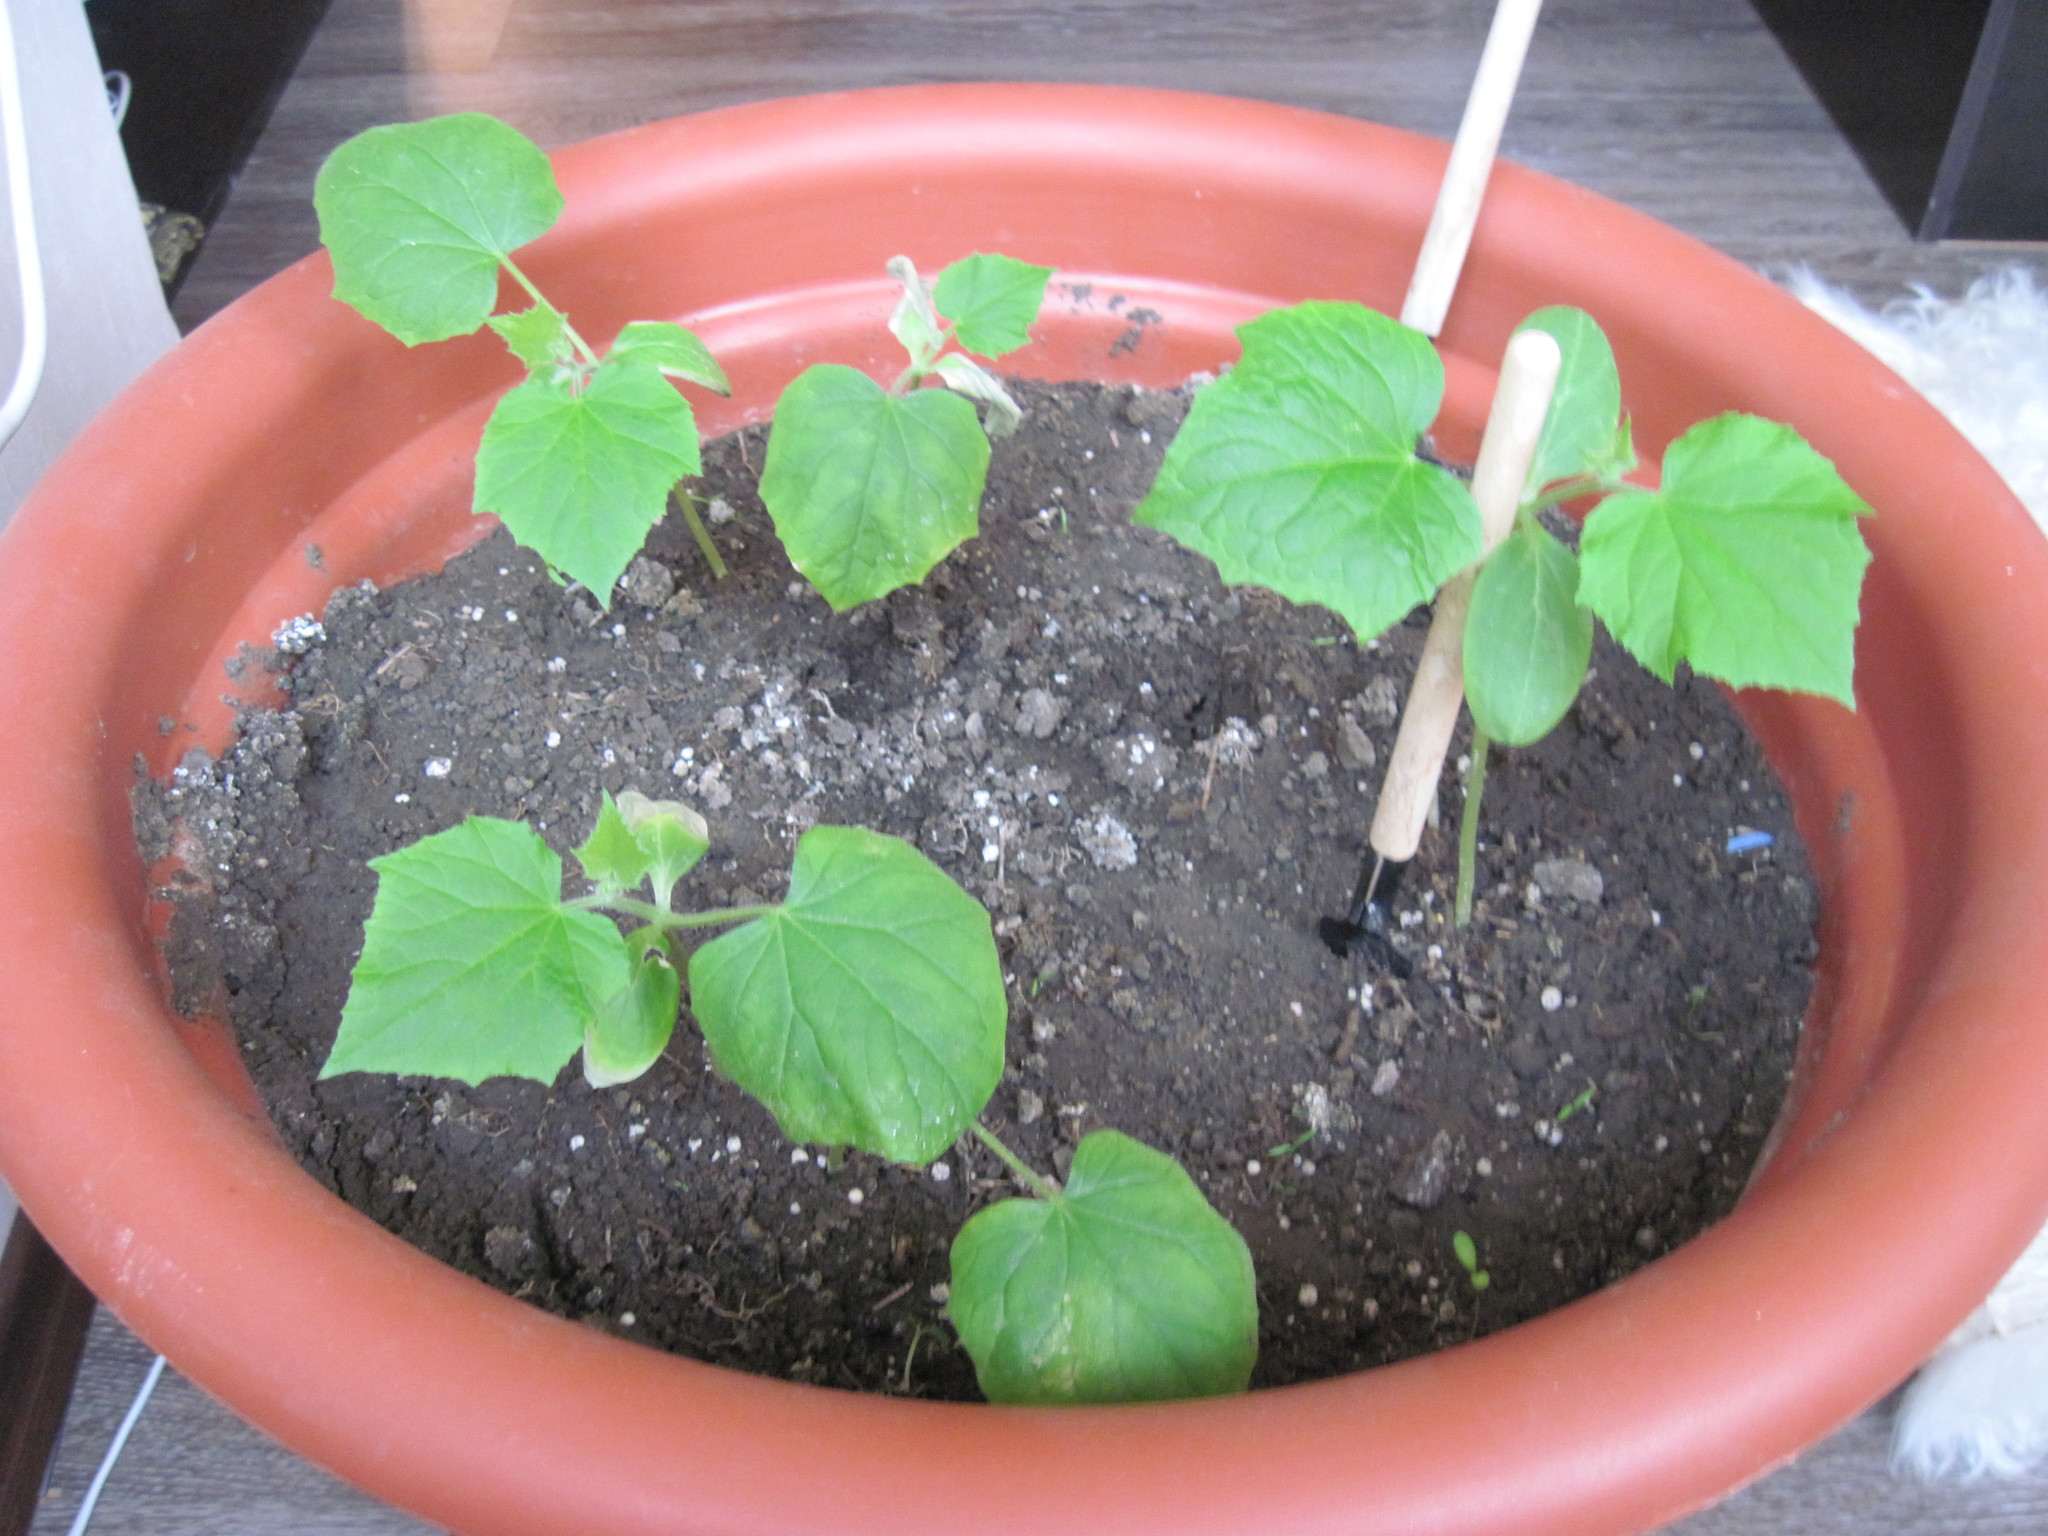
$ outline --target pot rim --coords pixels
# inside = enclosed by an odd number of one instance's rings
[[[21,902],[0,906],[0,1164],[38,1225],[94,1289],[192,1379],[297,1449],[387,1499],[458,1530],[660,1532],[1172,1531],[1619,1532],[1661,1523],[1770,1469],[1886,1392],[1978,1300],[2048,1215],[2048,1137],[2030,1091],[2048,1072],[2048,1033],[2027,1026],[2048,943],[2026,916],[2048,862],[2048,814],[2023,781],[2048,744],[2048,622],[2027,599],[2048,575],[2048,548],[1997,475],[1893,375],[1768,283],[1681,235],[1578,189],[1502,165],[1443,342],[1468,411],[1530,293],[1587,306],[1616,334],[1626,380],[1671,371],[1652,339],[1681,332],[1688,373],[1639,403],[1638,428],[1654,444],[1717,399],[1795,422],[1879,508],[1860,653],[1863,714],[1776,697],[1743,701],[1793,793],[1827,891],[1824,956],[1797,1116],[1780,1128],[1779,1154],[1729,1220],[1623,1282],[1541,1319],[1441,1354],[1346,1378],[1221,1400],[1113,1409],[1020,1410],[875,1399],[745,1376],[629,1345],[515,1303],[409,1249],[322,1191],[213,1080],[162,1003],[138,909],[145,880],[126,834],[128,768],[166,699],[213,692],[222,608],[239,636],[262,634],[227,544],[193,509],[228,493],[196,443],[222,417],[248,460],[286,402],[366,393],[459,416],[511,376],[466,342],[410,357],[326,298],[325,257],[310,258],[227,309],[131,388],[57,465],[0,540],[0,697],[36,729],[0,741],[0,847]],[[751,238],[771,202],[873,195],[934,211],[925,245],[977,228],[998,247],[1014,233],[984,182],[1040,215],[1072,209],[1062,270],[1151,278],[1194,345],[1294,280],[1394,303],[1446,151],[1432,140],[1296,109],[1176,93],[1079,86],[937,86],[858,92],[732,108],[597,139],[556,156],[571,212],[529,267],[604,295],[643,276],[656,204],[728,209]],[[279,468],[277,548],[376,484],[338,443]],[[764,243],[688,306],[742,339],[763,322],[743,289],[795,303],[822,279]],[[1167,241],[1120,208],[1182,217],[1190,230],[1173,271],[1119,265],[1117,242]],[[1231,226],[1291,199],[1290,256],[1247,250]],[[1413,231],[1413,245],[1348,253],[1315,249],[1349,220]],[[1033,366],[1056,372],[1098,343],[1100,315],[1063,323]],[[405,420],[379,451],[448,471],[449,443]],[[436,507],[380,530],[420,559],[446,551]],[[866,249],[835,257],[843,286],[880,264]],[[1170,338],[1144,366],[1188,365]],[[171,527],[128,522],[169,502]]]

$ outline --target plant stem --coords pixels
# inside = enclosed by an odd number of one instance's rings
[[[515,280],[536,302],[560,314],[535,285],[508,257],[500,257],[502,264]],[[592,367],[598,366],[599,358],[564,315],[563,322],[565,332],[585,362]]]
[[[970,1125],[973,1131],[1025,1185],[1041,1198],[1049,1201],[1059,1199],[1061,1195],[1058,1185],[1035,1172],[980,1121],[976,1120]]]
[[[700,550],[712,568],[714,579],[722,581],[728,574],[727,568],[699,515],[693,498],[686,491],[678,491],[677,496],[688,527]]]
[[[1458,855],[1458,877],[1454,910],[1456,926],[1463,927],[1469,923],[1472,912],[1476,879],[1476,849],[1480,806],[1484,790],[1487,754],[1491,744],[1487,733],[1474,721],[1470,751],[1470,761],[1460,825]]]
[[[592,895],[569,900],[565,905],[577,910],[605,910],[640,918],[665,930],[705,927],[742,922],[778,911],[777,905],[771,904],[689,913],[675,913],[633,897]]]

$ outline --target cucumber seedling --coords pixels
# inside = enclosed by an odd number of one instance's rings
[[[515,130],[486,114],[467,113],[368,130],[335,149],[321,169],[314,194],[322,234],[335,268],[335,295],[410,346],[474,333],[488,323],[529,372],[493,409],[478,451],[473,510],[497,515],[515,539],[605,604],[681,479],[702,471],[694,412],[669,379],[729,393],[726,374],[697,336],[673,321],[632,321],[601,356],[515,262],[512,254],[554,225],[564,205],[545,153]],[[1026,345],[1052,269],[981,252],[951,264],[928,286],[906,256],[887,263],[903,291],[889,323],[909,362],[887,389],[843,364],[813,365],[787,387],[775,411],[760,492],[791,561],[840,612],[918,580],[977,529],[992,437],[1014,431],[1023,413],[995,375],[967,354],[994,358]],[[677,498],[694,540],[718,577],[726,568],[688,494]],[[502,274],[532,299],[530,307],[495,313]]]
[[[944,268],[929,286],[906,256],[886,264],[902,290],[888,326],[908,354],[908,363],[887,389],[853,367],[823,363],[808,368],[785,389],[776,406],[759,491],[789,558],[838,612],[918,581],[959,544],[976,534],[993,438],[1014,432],[1023,414],[997,377],[965,354],[970,351],[992,359],[1026,345],[1052,271],[999,254],[977,253]],[[973,401],[987,412],[979,421]]]
[[[1226,376],[1201,389],[1136,517],[1212,560],[1227,583],[1252,583],[1337,612],[1362,644],[1456,583],[1467,584],[1470,605],[1451,643],[1474,724],[1456,907],[1461,923],[1472,910],[1477,816],[1489,744],[1531,745],[1568,711],[1587,673],[1595,618],[1651,672],[1669,684],[1679,663],[1732,685],[1812,692],[1853,707],[1853,643],[1868,552],[1856,523],[1871,510],[1791,427],[1735,412],[1695,424],[1666,449],[1656,490],[1623,483],[1637,462],[1611,347],[1585,312],[1560,306],[1532,313],[1519,329],[1544,331],[1557,342],[1558,373],[1509,535],[1485,553],[1474,493],[1455,472],[1417,451],[1443,397],[1443,362],[1423,334],[1356,303],[1311,302],[1273,311],[1239,328],[1242,358]],[[1381,847],[1378,826],[1350,920],[1325,919],[1323,935],[1340,954],[1371,930],[1366,921],[1415,847]],[[1544,525],[1543,508],[1589,495],[1602,498],[1585,518],[1576,551]],[[1440,752],[1424,786],[1433,801]],[[1398,959],[1382,931],[1376,953]]]
[[[702,471],[694,412],[671,380],[728,393],[725,373],[694,333],[668,320],[633,321],[601,356],[515,262],[512,254],[554,226],[564,204],[545,153],[512,128],[484,114],[466,113],[367,130],[334,149],[316,178],[315,207],[335,272],[334,295],[410,346],[472,334],[488,323],[527,370],[527,377],[498,401],[483,432],[477,457],[473,511],[496,514],[515,539],[605,604],[680,480]],[[688,495],[679,498],[693,536],[717,575],[725,569]],[[532,300],[529,307],[496,313],[502,273]]]
[[[901,840],[864,829],[815,825],[798,838],[785,901],[697,912],[676,910],[672,892],[710,847],[707,824],[689,807],[628,792],[604,797],[594,830],[574,854],[594,890],[565,898],[562,859],[524,823],[477,816],[372,862],[379,886],[325,1076],[358,1071],[459,1078],[524,1077],[549,1085],[580,1048],[586,1080],[601,1088],[647,1072],[671,1040],[687,976],[689,1001],[714,1067],[764,1104],[791,1141],[861,1149],[901,1163],[927,1163],[972,1133],[1033,1193],[983,1208],[953,1241],[948,1310],[988,1398],[1004,1403],[1099,1403],[1199,1396],[1244,1390],[1257,1352],[1257,1301],[1249,1249],[1176,1161],[1114,1130],[1095,1130],[1078,1143],[1065,1187],[1031,1169],[979,1119],[1003,1072],[1008,1011],[1000,960],[987,911],[924,855]],[[730,930],[691,950],[687,937],[712,926]]]

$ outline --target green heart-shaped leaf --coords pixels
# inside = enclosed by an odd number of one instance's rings
[[[1227,376],[1201,390],[1135,520],[1163,530],[1216,563],[1224,582],[1263,585],[1299,603],[1320,603],[1344,617],[1361,639],[1374,638],[1480,553],[1479,515],[1467,488],[1449,471],[1415,458],[1417,439],[1436,414],[1443,387],[1442,365],[1428,339],[1384,316],[1350,303],[1307,303],[1267,314],[1239,329],[1243,358]]]
[[[947,389],[919,390],[892,396],[857,370],[839,365],[817,365],[805,371],[785,390],[776,408],[759,490],[790,560],[838,612],[921,580],[938,561],[976,532],[990,449],[970,403]]]
[[[1854,631],[1858,622],[1862,576],[1870,557],[1856,522],[1871,510],[1792,428],[1733,412],[1696,425],[1670,446],[1664,458],[1661,490],[1616,493],[1592,511],[1581,540],[1579,597],[1648,670],[1669,683],[1678,660],[1736,687],[1772,687],[1822,694],[1853,708]]]
[[[634,357],[653,364],[662,374],[694,383],[722,395],[730,395],[730,382],[701,339],[681,325],[669,322],[637,321],[626,324],[616,339],[609,355],[613,357]]]
[[[677,881],[699,863],[709,848],[708,828],[702,816],[683,802],[655,800],[634,790],[624,790],[616,803],[621,820],[648,859],[657,900],[666,900]]]
[[[1619,429],[1621,404],[1620,383],[1611,347],[1599,326],[1586,311],[1567,306],[1553,306],[1531,313],[1516,331],[1535,329],[1549,333],[1560,345],[1561,365],[1529,475],[1528,488],[1533,492],[1551,483],[1585,474],[1616,481],[1635,464],[1625,430]]]
[[[614,895],[633,889],[646,879],[652,867],[652,860],[635,836],[610,793],[602,791],[599,815],[591,834],[574,852],[586,876],[605,894]]]
[[[497,514],[515,539],[608,604],[614,585],[665,510],[669,493],[680,478],[700,472],[701,460],[693,412],[652,363],[631,356],[606,358],[579,393],[570,380],[535,376],[503,396],[486,425],[477,460],[474,510]]]
[[[659,929],[638,929],[626,939],[633,956],[632,980],[597,1009],[587,1027],[583,1043],[583,1068],[586,1081],[598,1089],[636,1080],[659,1058],[672,1035],[680,1004],[680,978],[662,949]]]
[[[1007,1012],[999,961],[987,912],[935,865],[903,841],[862,829],[820,826],[805,832],[797,845],[788,897],[780,907],[696,950],[689,967],[692,1006],[718,1069],[764,1103],[794,1142],[850,1145],[903,1162],[927,1162],[950,1145],[983,1108],[1001,1075]]]
[[[537,303],[529,309],[489,317],[488,322],[518,359],[531,370],[569,362],[575,355],[565,316],[546,303]]]
[[[1052,268],[1035,266],[1000,254],[974,254],[943,269],[936,280],[934,298],[939,313],[952,323],[954,338],[966,349],[991,359],[1029,344],[1029,327],[1037,318]]]
[[[1467,700],[1476,723],[1494,740],[1508,746],[1528,745],[1549,733],[1577,696],[1589,663],[1594,626],[1592,613],[1578,605],[1579,566],[1572,552],[1537,524],[1524,523],[1489,557],[1475,581],[1463,639],[1463,673]]]
[[[983,1393],[997,1403],[1044,1404],[1142,1402],[1239,1392],[1247,1386],[1257,1352],[1258,1316],[1252,1261],[1242,1237],[1209,1205],[1190,1176],[1174,1160],[1118,1132],[1103,1130],[1086,1135],[1076,1150],[1066,1189],[1051,1199],[1012,1199],[987,1207],[963,1226],[952,1247],[949,1313],[973,1361]]]
[[[334,295],[411,345],[474,332],[495,307],[501,261],[554,225],[564,205],[545,154],[515,130],[484,114],[468,113],[370,129],[335,148],[317,175],[314,198],[323,241],[331,253],[336,276]]]
[[[523,823],[476,817],[370,863],[380,880],[335,1044],[320,1076],[360,1071],[451,1077],[473,1084],[501,1074],[551,1082],[580,1044],[593,1012],[628,983],[626,945],[612,922],[597,914],[565,907],[561,901],[562,861]]]

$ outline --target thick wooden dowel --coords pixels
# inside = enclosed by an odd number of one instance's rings
[[[1400,317],[1402,322],[1433,338],[1440,332],[1470,244],[1488,179],[1543,0],[1499,0]]]
[[[1415,856],[1462,702],[1462,639],[1478,561],[1448,581],[1441,590],[1390,757],[1369,838],[1373,850],[1389,861],[1402,862]],[[1474,476],[1473,493],[1481,513],[1482,558],[1511,532],[1562,360],[1555,339],[1533,329],[1518,334],[1508,346]]]

